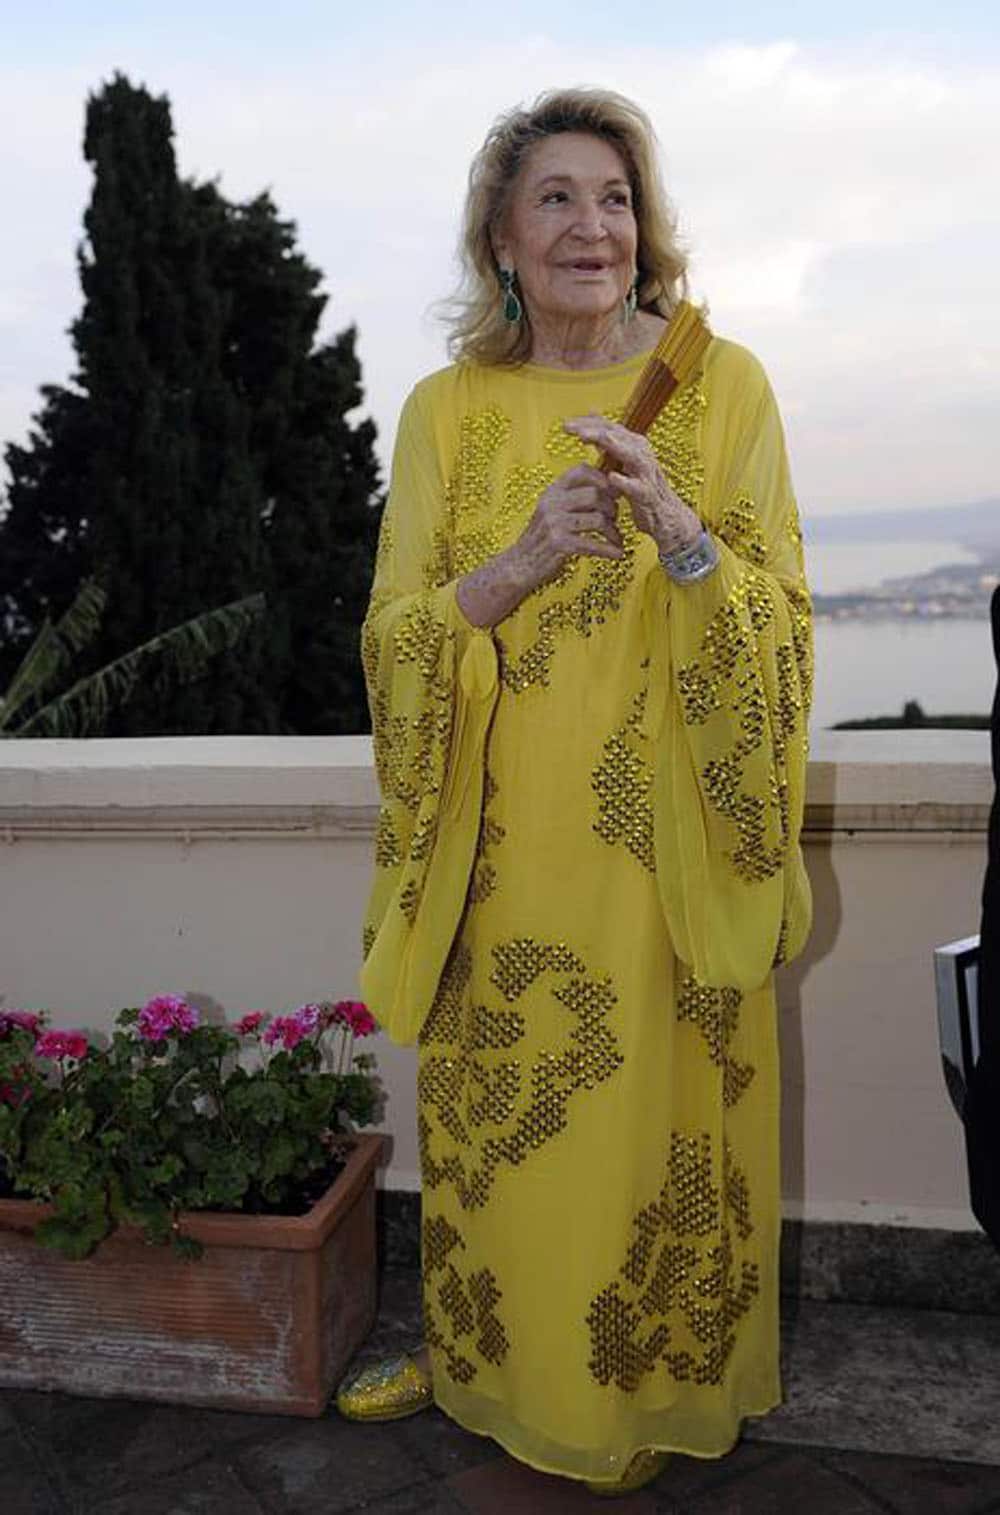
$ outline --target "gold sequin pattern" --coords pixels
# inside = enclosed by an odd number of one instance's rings
[[[467,573],[498,552],[504,544],[498,516],[494,486],[494,460],[511,434],[511,420],[495,406],[462,417],[459,426],[459,442],[454,469],[446,487],[445,506],[452,530],[451,569],[456,576]]]
[[[375,846],[375,861],[377,867],[390,867],[400,865],[404,859],[393,821],[392,813],[388,806],[382,805],[380,809],[376,831]]]
[[[707,1045],[710,1059],[722,1072],[723,1103],[728,1109],[737,1103],[753,1079],[755,1070],[751,1065],[739,1061],[732,1055],[731,1044],[738,1031],[743,994],[733,986],[717,988],[704,985],[691,973],[682,979],[677,992],[676,1012],[678,1021],[692,1023],[699,1030]]]
[[[416,880],[411,878],[401,890],[398,903],[400,909],[408,921],[412,926],[418,912],[421,895],[421,890]]]
[[[451,546],[448,534],[440,527],[433,530],[430,556],[423,565],[421,576],[425,589],[442,588],[454,577]]]
[[[518,1053],[525,1036],[527,1011],[472,1003],[469,991],[471,965],[467,948],[459,945],[448,960],[436,1000],[422,1032],[418,1085],[418,1123],[425,1196],[444,1183],[452,1186],[462,1207],[470,1211],[487,1203],[500,1171],[518,1166],[567,1128],[573,1097],[608,1080],[624,1061],[609,1021],[619,999],[610,978],[589,973],[583,960],[564,943],[545,943],[527,937],[495,945],[490,981],[508,1006],[516,1006],[531,989],[547,991],[564,1012],[565,1032],[561,1042],[526,1059]]]
[[[760,1264],[750,1255],[735,1258],[734,1231],[744,1246],[752,1234],[749,1185],[725,1142],[717,1157],[708,1133],[672,1132],[665,1181],[657,1199],[639,1210],[633,1222],[634,1237],[618,1275],[594,1297],[586,1318],[591,1343],[590,1371],[599,1384],[632,1392],[661,1364],[675,1380],[720,1386],[736,1342],[735,1326],[751,1307],[760,1290]]]
[[[771,628],[775,613],[772,587],[765,576],[747,568],[703,633],[699,659],[679,669],[677,683],[687,724],[701,725],[726,706],[737,715],[737,737],[726,754],[705,764],[701,774],[704,794],[715,811],[733,823],[737,839],[728,856],[734,872],[748,883],[768,879],[783,867],[788,830],[787,803],[783,806],[780,782],[784,780],[786,753],[782,731],[769,718],[769,706],[761,669],[760,640]],[[768,783],[766,799],[745,785],[746,762],[764,749],[770,737],[774,761],[772,772],[780,774],[779,784]]]
[[[647,437],[672,488],[693,510],[699,511],[704,479],[704,468],[698,441],[701,422],[708,401],[700,378],[678,390],[647,430]]]
[[[642,719],[649,688],[643,687],[635,697],[629,717],[604,743],[601,759],[592,773],[591,786],[597,798],[598,818],[592,829],[610,845],[623,844],[649,872],[655,873],[654,820],[652,797],[652,772],[646,755],[647,741],[642,732]]]
[[[624,550],[621,559],[571,557],[557,576],[534,592],[520,608],[536,615],[534,629],[517,655],[511,652],[500,633],[497,642],[501,682],[510,693],[519,694],[550,683],[552,665],[560,639],[570,635],[587,637],[619,611],[625,594],[635,577],[637,547],[640,537],[628,506],[620,503],[616,516]],[[703,482],[703,468],[697,444],[698,429],[706,401],[700,381],[679,392],[664,409],[647,434],[655,453],[675,491],[696,509],[699,503]],[[505,497],[509,502],[508,524],[526,520],[544,486],[556,475],[521,469]],[[595,454],[562,431],[561,420],[550,427],[544,446],[561,470]],[[615,419],[621,412],[609,411],[609,418]]]
[[[411,1358],[403,1356],[393,1358],[365,1366],[343,1383],[337,1393],[336,1402],[338,1410],[350,1419],[376,1422],[409,1414],[433,1402],[432,1386],[428,1378]]]
[[[742,558],[759,567],[765,566],[767,559],[767,545],[752,499],[746,495],[740,495],[723,513],[719,522],[713,529],[714,533],[729,546]]]
[[[498,1366],[504,1361],[511,1345],[497,1310],[503,1298],[496,1277],[488,1267],[475,1270],[465,1279],[458,1268],[466,1244],[457,1229],[442,1216],[431,1216],[424,1221],[422,1254],[423,1264],[425,1335],[443,1361],[450,1376],[458,1382],[468,1385],[478,1374],[479,1364],[471,1354],[475,1354],[481,1361]]]

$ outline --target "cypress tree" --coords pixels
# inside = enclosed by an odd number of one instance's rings
[[[4,687],[48,614],[57,619],[66,611],[91,567],[89,540],[92,525],[84,483],[93,444],[93,415],[85,396],[76,390],[48,384],[42,388],[44,404],[35,421],[27,447],[9,443],[4,452],[10,476],[4,519],[0,523],[0,687]]]
[[[88,104],[83,154],[96,173],[79,261],[85,308],[73,329],[82,383],[93,409],[97,440],[87,477],[97,509],[92,550],[109,598],[94,661],[107,662],[148,637],[205,610],[260,588],[263,569],[259,495],[250,465],[246,407],[221,370],[227,299],[211,278],[211,250],[196,200],[177,177],[169,105],[119,76]],[[111,734],[270,730],[276,725],[260,679],[261,638],[253,638],[237,652],[216,660],[202,680],[157,698],[144,689],[112,721]]]
[[[368,729],[356,641],[373,564],[378,480],[370,421],[352,425],[344,416],[362,399],[353,330],[313,348],[325,301],[318,273],[295,248],[295,225],[281,220],[267,194],[234,206],[213,185],[178,180],[169,105],[118,76],[88,103],[84,150],[96,176],[78,260],[85,305],[71,331],[80,363],[74,390],[50,388],[27,448],[7,447],[9,514],[0,527],[0,600],[10,664],[44,617],[64,610],[81,579],[94,573],[109,595],[102,633],[88,661],[93,668],[190,616],[263,588],[268,593],[268,619],[232,653],[222,654],[199,681],[165,695],[142,689],[111,721],[108,734],[267,731],[333,732]]]
[[[266,193],[241,206],[229,206],[207,185],[201,191],[204,211],[217,224],[220,255],[226,261],[217,278],[231,294],[225,346],[228,377],[246,399],[250,418],[250,451],[264,502],[269,643],[265,674],[282,731],[315,734],[367,731],[368,719],[358,642],[373,566],[379,514],[371,507],[379,486],[372,422],[351,423],[345,418],[363,399],[353,327],[330,342],[314,347],[327,297],[318,291],[322,276],[296,249],[294,224],[281,219]]]

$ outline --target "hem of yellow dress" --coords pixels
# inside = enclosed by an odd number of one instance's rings
[[[566,1478],[590,1484],[606,1484],[611,1487],[620,1480],[616,1478],[601,1479],[589,1473],[579,1473],[555,1466],[517,1450],[506,1438],[492,1431],[474,1425],[442,1403],[435,1396],[434,1404],[450,1419],[470,1433],[492,1440],[516,1460],[544,1474]],[[779,1394],[775,1399],[762,1408],[743,1410],[738,1417],[737,1429],[733,1439],[716,1451],[696,1450],[671,1442],[645,1440],[642,1445],[634,1448],[623,1458],[623,1469],[628,1467],[633,1457],[641,1451],[648,1450],[686,1456],[708,1461],[717,1460],[729,1454],[740,1441],[744,1420],[762,1418],[781,1406],[783,1397]]]

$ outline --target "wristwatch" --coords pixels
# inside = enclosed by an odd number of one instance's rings
[[[703,527],[698,538],[688,546],[669,553],[659,552],[659,560],[669,577],[676,583],[687,584],[698,582],[711,574],[719,564],[719,553],[714,541],[707,529]]]

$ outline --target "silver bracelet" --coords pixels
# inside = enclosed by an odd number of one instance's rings
[[[716,544],[706,528],[702,528],[700,535],[691,545],[669,553],[659,552],[659,560],[665,571],[674,582],[685,585],[697,582],[709,576],[716,568],[720,560]]]

